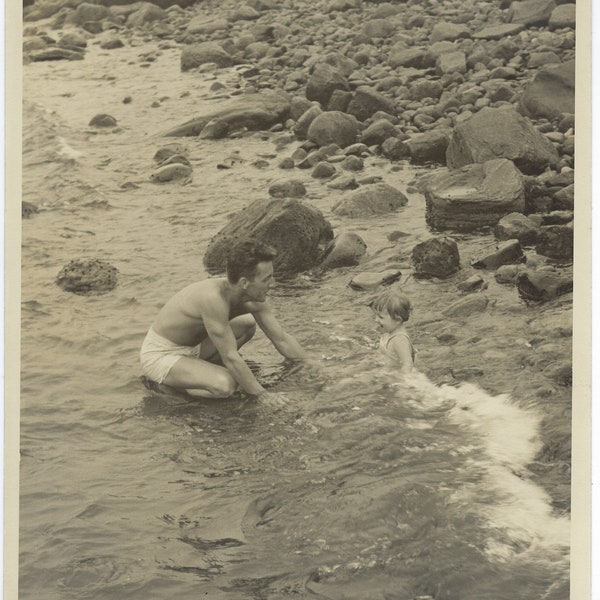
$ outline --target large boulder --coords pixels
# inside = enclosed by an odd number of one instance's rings
[[[254,237],[274,247],[279,252],[274,261],[274,272],[277,277],[289,275],[304,271],[318,264],[321,246],[333,238],[333,234],[331,226],[318,209],[294,199],[281,199],[271,198],[257,200],[235,214],[225,227],[213,237],[209,244],[204,257],[204,266],[211,272],[221,272],[225,269],[228,250],[237,240],[249,237]]]
[[[217,121],[225,125],[223,131],[231,132],[245,128],[249,130],[261,130],[269,128],[274,125],[285,121],[288,116],[290,107],[289,98],[286,94],[280,91],[242,95],[221,103],[220,107],[195,118],[167,131],[164,135],[171,137],[198,136],[209,123]]]
[[[509,13],[509,20],[513,23],[518,23],[527,26],[543,26],[548,24],[551,15],[556,6],[555,0],[525,0],[518,2],[511,2]]]
[[[396,111],[394,102],[368,86],[360,86],[357,89],[347,109],[348,114],[355,116],[360,121],[364,121],[372,116],[378,111],[382,111],[395,116]]]
[[[480,164],[472,164],[457,170],[442,169],[428,180],[425,186],[426,212],[427,223],[435,229],[451,228],[461,230],[470,230],[485,226],[493,226],[505,215],[514,212],[523,212],[525,205],[525,195],[522,177],[511,161],[504,159],[497,159]]]
[[[307,83],[306,94],[307,99],[318,101],[323,107],[327,106],[334,90],[340,90],[349,91],[349,85],[345,76],[336,68],[326,63],[317,63],[314,68]]]
[[[521,213],[515,212],[502,217],[497,224],[494,231],[496,238],[502,240],[517,239],[521,244],[528,245],[534,244],[538,238],[539,226],[533,220]]]
[[[524,271],[518,275],[516,284],[519,296],[527,301],[543,302],[573,291],[573,278],[563,274],[545,271]]]
[[[74,11],[67,15],[65,23],[77,26],[81,26],[85,23],[91,21],[101,21],[105,19],[110,19],[114,17],[110,9],[105,6],[89,3],[81,2]]]
[[[460,268],[460,258],[458,248],[456,241],[449,237],[434,237],[418,244],[413,248],[412,255],[412,260],[414,267],[416,276],[423,277],[432,277],[445,278],[457,272]]]
[[[480,163],[497,158],[505,158],[511,160],[525,174],[539,174],[549,166],[555,166],[559,161],[558,151],[547,138],[533,127],[530,121],[512,109],[492,108],[486,107],[468,119],[456,126],[447,151],[447,165],[451,168],[458,168],[471,163]]]
[[[571,28],[575,29],[576,21],[576,6],[574,2],[573,3],[565,4],[558,6],[553,10],[548,23],[550,29]]]
[[[559,65],[552,65],[539,70],[532,81],[528,83],[520,99],[519,110],[525,115],[532,118],[546,118],[552,120],[564,113],[575,113],[575,61],[571,60]]]
[[[357,234],[353,232],[343,232],[334,238],[325,249],[321,266],[330,269],[341,267],[358,265],[363,256],[365,255],[367,246],[363,239]]]
[[[141,27],[146,24],[161,20],[165,20],[168,18],[168,14],[165,10],[154,4],[143,2],[141,7],[127,17],[127,25],[131,27]]]
[[[309,126],[307,133],[307,139],[319,146],[326,146],[330,144],[335,144],[343,148],[355,143],[358,135],[359,125],[355,118],[347,114],[337,111],[327,111],[316,116]]]
[[[351,218],[387,214],[396,210],[407,203],[408,199],[402,192],[387,184],[383,183],[376,183],[356,190],[345,196],[332,207],[332,212],[338,216],[346,216]]]
[[[228,67],[234,65],[234,58],[218,44],[215,42],[207,41],[197,44],[190,45],[184,47],[181,53],[180,60],[181,71],[185,71],[196,68],[203,64],[209,63],[213,63],[220,67]]]
[[[91,259],[85,260],[77,259],[71,261],[60,270],[56,282],[63,290],[82,295],[102,294],[115,288],[117,284],[118,270],[107,262],[99,259]]]

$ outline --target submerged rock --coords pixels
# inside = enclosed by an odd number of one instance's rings
[[[558,152],[549,140],[533,127],[530,121],[511,109],[506,109],[485,107],[470,118],[456,126],[447,151],[447,163],[450,168],[458,168],[471,163],[480,163],[497,158],[505,158],[511,160],[524,173],[530,175],[541,173],[546,167],[558,164],[559,160]]]
[[[525,271],[518,276],[517,281],[517,289],[520,297],[525,300],[542,302],[550,300],[559,296],[573,291],[573,281],[571,277],[556,273],[544,271]]]
[[[321,263],[322,267],[331,269],[341,267],[358,265],[363,256],[365,255],[367,246],[363,239],[357,234],[353,232],[343,232],[337,236],[329,243],[324,252],[323,259]]]
[[[320,257],[320,245],[332,239],[333,233],[331,226],[318,209],[294,199],[281,199],[271,198],[258,200],[236,213],[224,228],[213,237],[209,244],[204,257],[204,264],[209,272],[219,272],[225,269],[227,252],[234,241],[248,237],[253,237],[273,246],[279,252],[274,261],[274,273],[279,277],[304,271],[317,265]]]
[[[57,277],[56,283],[64,290],[81,295],[105,293],[115,288],[117,284],[117,280],[118,270],[107,262],[99,259],[83,260],[77,259],[71,261],[63,267]]]
[[[511,161],[505,159],[489,160],[482,164],[473,164],[454,171],[443,169],[427,181],[424,192],[426,201],[426,219],[429,225],[437,229],[449,228],[467,230],[494,225],[506,214],[522,211],[526,205],[522,177]]]
[[[472,260],[471,264],[474,268],[491,269],[496,269],[502,265],[518,263],[524,262],[525,258],[519,240],[509,240],[494,246],[487,250],[482,252],[480,256]]]
[[[413,248],[412,255],[412,260],[415,270],[415,275],[422,277],[433,277],[444,278],[454,274],[460,269],[460,258],[458,248],[456,241],[449,237],[435,237],[418,244]]]
[[[485,311],[490,300],[483,293],[477,293],[462,298],[452,304],[442,311],[442,314],[447,317],[468,317],[474,314]]]
[[[402,272],[398,270],[388,270],[381,272],[363,272],[353,277],[349,284],[352,289],[364,291],[368,291],[373,290],[383,285],[389,285],[399,280],[402,276]]]
[[[522,244],[529,245],[536,243],[539,227],[535,222],[523,214],[515,212],[502,217],[497,224],[494,231],[498,240],[518,239]]]
[[[276,91],[263,93],[249,94],[224,101],[218,109],[213,109],[207,114],[198,116],[164,133],[166,137],[198,136],[211,121],[217,121],[226,125],[229,132],[238,131],[242,129],[255,130],[265,130],[278,123],[284,122],[289,113],[290,106],[289,97],[283,92]]]
[[[117,125],[116,119],[110,115],[101,113],[96,115],[90,120],[89,125],[96,127],[113,127]]]
[[[338,216],[357,217],[364,217],[374,215],[380,215],[392,212],[405,205],[408,201],[407,197],[399,190],[385,183],[376,183],[356,190],[344,197],[332,207],[332,212]]]
[[[271,197],[278,198],[299,198],[306,195],[306,189],[302,181],[298,180],[289,180],[284,182],[276,182],[269,187],[268,192]]]

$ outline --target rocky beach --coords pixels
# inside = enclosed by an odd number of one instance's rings
[[[575,4],[553,0],[473,0],[370,2],[364,0],[126,1],[37,0],[23,4],[22,356],[20,598],[158,597],[204,593],[215,598],[441,599],[538,597],[568,599],[572,375],[573,229],[575,206]],[[261,338],[247,349],[262,381],[289,394],[293,408],[271,416],[242,397],[216,404],[148,394],[139,381],[138,347],[157,310],[174,291],[195,280],[223,272],[225,253],[233,239],[254,235],[278,248],[273,302],[283,323],[322,364],[321,375],[286,370]],[[417,375],[403,383],[377,365],[373,324],[367,305],[372,292],[400,285],[416,306],[408,327],[419,352]]]

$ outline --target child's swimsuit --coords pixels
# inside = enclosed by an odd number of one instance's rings
[[[394,337],[404,336],[408,341],[410,346],[413,364],[415,362],[417,353],[408,334],[403,331],[396,331],[398,332],[385,333],[381,336],[380,340],[379,347],[385,356],[393,360],[398,361],[399,357],[394,353],[393,349],[388,347],[391,341]]]
[[[157,383],[162,384],[173,366],[183,356],[187,356],[198,358],[200,353],[200,345],[194,346],[183,346],[175,344],[169,340],[155,332],[153,328],[150,328],[144,340],[140,353],[141,364],[145,375]]]

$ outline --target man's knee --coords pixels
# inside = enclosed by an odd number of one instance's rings
[[[218,397],[228,397],[232,395],[236,392],[238,385],[236,381],[227,371],[221,372],[212,377],[209,386],[212,393]]]

